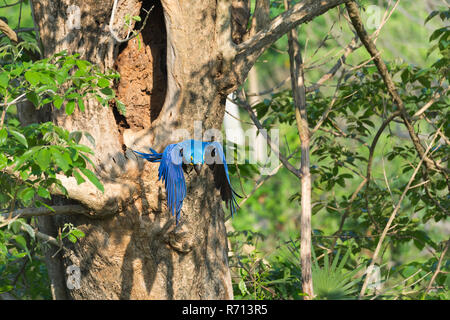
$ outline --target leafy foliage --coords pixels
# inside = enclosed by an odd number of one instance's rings
[[[313,233],[314,250],[333,249],[325,252],[313,267],[313,285],[318,299],[345,299],[358,297],[365,268],[370,261],[370,252],[374,252],[384,228],[420,159],[400,118],[396,118],[374,139],[385,120],[397,110],[375,66],[363,56],[350,70],[344,70],[330,87],[325,86],[307,94],[307,112],[311,130],[318,126],[313,136],[311,153]],[[448,177],[443,172],[421,168],[416,176],[388,233],[380,254],[380,281],[382,289],[368,288],[367,298],[388,299],[448,299],[449,284],[448,259],[444,259],[429,291],[425,292],[437,268],[439,256],[448,241],[447,229],[450,204]],[[298,256],[288,263],[285,252],[290,238],[298,238],[299,222],[297,218],[301,197],[298,181],[286,170],[280,169],[276,176],[267,181],[247,202],[233,222],[233,226],[238,230],[248,228],[265,236],[264,245],[258,245],[258,257],[239,255],[246,271],[236,277],[235,293],[240,297],[257,297],[262,291],[264,298],[284,299],[301,298],[300,271]],[[448,94],[449,76],[448,25],[431,32],[428,60],[421,65],[408,63],[398,58],[386,62],[388,68],[422,145],[427,146],[440,128],[441,136],[430,151],[430,157],[437,163],[447,168],[449,149],[449,103]],[[295,123],[295,111],[291,89],[282,89],[263,97],[252,106],[264,128],[279,127],[285,143],[280,148],[285,155],[299,147]],[[448,21],[449,10],[433,11],[426,20],[429,26],[434,19],[445,25]],[[286,44],[279,40],[274,49],[285,51]],[[256,264],[263,256],[269,265]],[[314,71],[307,70],[306,79],[311,79]],[[236,284],[243,283],[247,286],[245,292]],[[243,185],[248,188],[255,186],[252,182]],[[272,57],[282,57],[281,53],[273,53]],[[279,281],[277,285],[269,285],[269,281]],[[282,282],[287,291],[279,291]],[[371,182],[366,184],[369,169]],[[290,205],[283,204],[286,198],[290,200]],[[238,245],[232,252],[241,252]],[[298,156],[292,163],[299,165]],[[233,244],[241,242],[232,237]],[[274,270],[281,270],[274,278]],[[343,258],[339,258],[341,252],[346,252]],[[264,287],[274,291],[271,295]],[[267,70],[261,70],[261,74],[266,75]]]
[[[330,265],[328,252],[326,250],[323,255],[323,267],[320,267],[318,260],[315,256],[313,250],[314,261],[315,259],[312,269],[312,275],[316,299],[340,299],[355,299],[358,294],[359,284],[362,279],[361,277],[354,279],[356,274],[366,265],[361,264],[355,268],[351,268],[351,271],[345,270],[347,262],[351,252],[351,247],[349,247],[346,253],[339,262],[341,249],[339,249],[334,257],[332,264]]]
[[[92,144],[96,144],[89,132],[70,132],[50,122],[21,125],[16,116],[16,105],[27,100],[38,109],[50,105],[57,109],[64,108],[66,114],[70,116],[78,109],[82,113],[85,109],[84,100],[95,97],[101,105],[108,106],[111,100],[115,100],[115,93],[110,87],[113,80],[119,77],[115,72],[100,72],[98,67],[85,60],[79,58],[78,54],[70,55],[64,51],[42,60],[31,61],[25,52],[40,52],[33,37],[23,36],[25,40],[15,45],[3,38],[0,48],[0,225],[0,294],[7,292],[17,298],[32,299],[50,299],[47,274],[43,260],[42,249],[49,244],[38,241],[37,222],[35,218],[23,218],[13,215],[16,209],[31,207],[43,207],[54,210],[51,206],[52,194],[68,195],[59,177],[74,177],[78,184],[93,183],[102,193],[105,188],[92,170],[95,166],[89,157],[94,154],[91,148],[79,142],[84,135]],[[69,223],[60,232],[57,241],[62,248],[66,239],[73,243],[84,237],[84,233]],[[123,104],[121,104],[121,113],[125,112]]]

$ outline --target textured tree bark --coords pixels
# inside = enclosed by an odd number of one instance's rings
[[[120,115],[114,106],[105,109],[92,100],[87,101],[86,113],[77,112],[68,118],[63,111],[53,110],[50,114],[51,120],[67,129],[87,131],[95,138],[95,157],[96,171],[105,184],[105,195],[87,185],[78,186],[69,179],[64,180],[71,199],[59,199],[64,204],[78,202],[96,211],[97,220],[79,216],[62,216],[41,221],[42,228],[52,223],[59,227],[69,221],[85,232],[87,236],[75,245],[68,245],[66,249],[53,258],[48,253],[47,260],[56,282],[55,298],[94,299],[232,299],[231,277],[228,270],[226,233],[220,197],[214,190],[212,178],[206,170],[199,176],[187,176],[188,195],[184,203],[181,220],[177,227],[165,207],[165,189],[157,179],[157,164],[138,162],[129,149],[147,150],[151,147],[161,150],[167,143],[174,142],[173,130],[183,128],[192,134],[194,120],[202,121],[204,128],[220,128],[224,110],[224,101],[214,82],[218,51],[215,45],[215,1],[190,1],[181,3],[149,1],[144,3],[145,7],[155,6],[141,35],[141,47],[135,38],[120,48],[114,44],[107,28],[113,1],[67,1],[32,1],[43,44],[45,57],[65,49],[70,53],[80,53],[83,58],[98,64],[105,69],[115,67],[122,75],[117,87],[117,95],[127,106],[126,116]],[[141,1],[118,1],[115,28],[124,39],[127,33],[120,32],[125,14],[140,15]],[[72,264],[81,269],[81,288],[61,292],[65,278],[60,275]],[[78,5],[81,12],[81,29],[67,30],[67,10],[70,5]]]
[[[313,282],[312,278],[311,241],[312,228],[311,227],[311,185],[310,162],[310,135],[306,109],[306,94],[303,63],[300,46],[297,40],[298,38],[297,31],[293,28],[288,34],[288,50],[290,62],[291,86],[293,93],[297,126],[301,147],[301,207],[300,222],[301,220],[300,235],[301,240],[300,247],[300,258],[302,277],[302,291],[307,294],[303,299],[310,300],[314,298]],[[284,0],[285,6],[289,8],[288,1]]]
[[[96,172],[105,186],[104,194],[88,183],[78,186],[74,179],[60,177],[68,191],[68,198],[58,197],[54,204],[65,205],[74,204],[86,206],[92,217],[74,215],[40,218],[40,227],[55,237],[62,225],[70,222],[85,232],[86,237],[74,245],[67,243],[60,253],[48,252],[46,256],[55,299],[231,299],[233,295],[227,257],[228,252],[221,199],[209,171],[205,169],[198,177],[194,172],[186,175],[187,193],[183,206],[180,222],[177,226],[166,207],[164,186],[157,180],[158,165],[138,160],[130,149],[146,151],[151,147],[161,152],[167,144],[181,141],[175,133],[177,129],[182,129],[195,139],[203,139],[193,135],[195,125],[204,130],[214,128],[220,130],[224,113],[225,97],[242,82],[258,56],[287,30],[308,21],[345,1],[341,0],[308,1],[298,5],[258,33],[247,32],[244,27],[248,18],[249,1],[227,0],[190,0],[184,1],[162,0],[118,0],[113,30],[123,40],[129,31],[124,28],[125,15],[145,17],[144,9],[155,6],[139,38],[120,45],[114,42],[108,27],[114,1],[74,0],[32,0],[32,4],[46,57],[63,50],[73,53],[80,53],[81,57],[99,65],[104,69],[115,68],[121,75],[120,81],[115,84],[117,95],[127,108],[126,115],[121,115],[114,105],[104,109],[94,100],[85,101],[86,111],[66,116],[63,110],[29,114],[29,108],[20,109],[19,116],[27,121],[50,120],[70,130],[88,131],[96,141],[93,160]],[[70,290],[65,285],[67,267],[74,265],[81,270],[80,287]],[[68,17],[74,5],[80,8],[80,27],[71,28]],[[255,50],[252,44],[256,41],[263,41]],[[251,59],[243,64],[247,55]]]

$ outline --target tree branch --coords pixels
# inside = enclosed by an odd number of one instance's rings
[[[18,39],[17,35],[14,31],[14,30],[10,28],[6,22],[0,19],[0,31],[4,33],[12,42],[17,43],[18,43]]]
[[[118,0],[115,0],[114,2],[112,11],[109,24],[109,29],[110,33],[114,39],[117,43],[122,43],[127,42],[132,39],[138,36],[146,26],[147,20],[150,14],[154,7],[153,5],[147,12],[146,10],[146,15],[144,19],[143,23],[140,29],[134,33],[134,35],[130,37],[128,37],[124,39],[120,39],[113,29],[113,23],[114,23]],[[131,28],[131,25],[127,27]]]
[[[80,205],[64,205],[60,206],[54,206],[52,210],[46,207],[32,208],[28,208],[18,209],[12,212],[10,217],[13,218],[17,216],[26,218],[30,217],[52,215],[61,215],[88,214],[89,210]],[[8,218],[10,214],[9,212],[0,214],[4,217]]]
[[[312,278],[311,247],[311,236],[312,232],[311,223],[311,185],[310,162],[310,134],[306,108],[306,93],[304,77],[304,69],[300,46],[297,40],[297,31],[293,28],[288,33],[288,48],[290,64],[291,86],[293,93],[296,120],[301,148],[301,194],[300,235],[301,239],[300,254],[300,258],[302,277],[302,291],[307,294],[304,300],[309,300],[314,298],[314,294]],[[288,0],[284,0],[285,7],[289,8]]]
[[[348,1],[349,0],[325,0],[321,1],[309,0],[297,4],[274,19],[271,22],[267,27],[260,31],[250,38],[235,47],[236,51],[236,56],[234,60],[234,68],[235,76],[240,83],[245,79],[248,72],[261,54],[275,42],[290,30],[303,23],[309,22],[316,17],[321,15],[333,8]]]
[[[248,38],[253,36],[258,32],[265,28],[270,22],[270,0],[256,0],[254,12],[251,23],[251,27],[245,40],[248,40]]]
[[[20,0],[16,2],[11,4],[7,4],[5,0],[5,5],[0,6],[0,9],[14,6],[22,2],[20,1],[22,0]]]
[[[251,119],[255,125],[264,137],[268,143],[272,151],[276,153],[283,164],[289,171],[293,173],[296,177],[301,178],[301,174],[299,170],[296,169],[280,151],[278,147],[272,143],[270,136],[268,135],[267,134],[259,120],[249,104],[245,101],[241,101],[244,107],[247,111],[248,112]]]
[[[35,234],[36,238],[37,238],[42,241],[42,242],[51,244],[59,248],[63,248],[62,245],[62,243],[55,238],[53,237],[38,231],[35,231]],[[25,229],[24,231],[26,231]]]
[[[361,47],[361,44],[357,44],[357,38],[353,38],[349,44],[348,44],[344,50],[344,52],[333,67],[325,74],[314,84],[309,87],[306,88],[306,92],[309,93],[314,91],[318,89],[324,83],[333,77],[340,68],[345,63],[346,59],[352,52]]]
[[[322,1],[310,0],[308,1],[304,1],[295,5],[290,9],[281,14],[272,21],[269,26],[258,32],[251,38],[237,46],[237,50],[239,55],[249,56],[259,51],[263,51],[282,36],[292,29],[303,23],[309,22],[316,17],[341,4],[347,2],[347,0],[324,0]]]
[[[232,38],[235,43],[241,43],[243,38],[247,32],[247,28],[250,16],[250,5],[251,5],[249,0],[232,0],[231,5],[231,24]]]
[[[442,263],[450,244],[450,239],[446,241],[446,244],[443,251],[442,252],[440,257],[435,271],[424,293],[422,297],[422,299],[424,299],[430,290],[436,278],[440,271]]]
[[[355,29],[360,39],[373,59],[376,66],[386,86],[388,91],[401,113],[402,119],[407,129],[415,148],[419,155],[423,160],[428,170],[440,170],[448,180],[448,169],[442,167],[438,165],[431,159],[425,155],[425,151],[415,131],[405,107],[404,104],[397,91],[394,83],[385,64],[381,58],[380,54],[374,43],[370,38],[365,29],[361,19],[357,5],[353,0],[345,3],[351,22]]]
[[[373,268],[376,262],[381,249],[382,244],[388,232],[395,217],[401,206],[401,204],[407,193],[410,189],[410,187],[415,178],[416,174],[417,174],[426,156],[432,147],[437,136],[438,136],[437,132],[436,132],[426,151],[424,152],[424,156],[422,156],[411,177],[399,199],[397,204],[394,209],[383,231],[377,244],[377,246],[372,257],[371,263],[367,269],[367,275],[372,273]],[[359,295],[359,298],[362,298],[364,295],[368,285],[369,277],[367,276],[366,277]]]

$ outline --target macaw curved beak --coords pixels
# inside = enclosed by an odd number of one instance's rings
[[[194,165],[194,170],[196,171],[197,175],[199,175],[201,171],[202,165],[203,164],[199,163]]]

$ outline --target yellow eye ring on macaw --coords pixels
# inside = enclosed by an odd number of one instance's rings
[[[198,175],[203,164],[207,164],[212,171],[214,176],[215,185],[220,191],[222,199],[230,209],[232,217],[239,207],[236,198],[237,197],[242,198],[232,187],[229,177],[227,165],[222,145],[218,142],[205,142],[191,139],[175,144],[170,144],[164,149],[163,153],[158,153],[150,147],[151,154],[138,152],[133,150],[138,156],[151,162],[159,162],[159,179],[164,182],[167,195],[167,202],[168,208],[172,215],[176,215],[176,223],[178,224],[183,201],[186,195],[186,186],[183,169],[186,173],[187,165],[193,166]]]

